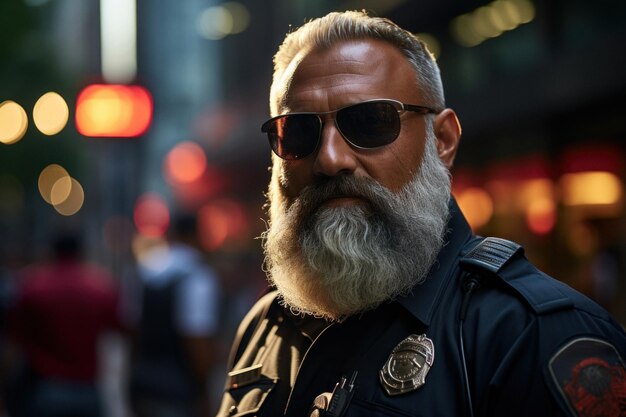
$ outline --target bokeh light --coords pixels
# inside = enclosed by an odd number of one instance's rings
[[[233,27],[233,17],[227,9],[221,6],[214,6],[208,8],[201,13],[197,21],[197,32],[203,37],[210,40],[220,40],[229,34]]]
[[[240,33],[244,31],[248,28],[250,21],[250,14],[246,6],[241,3],[233,1],[222,3],[221,7],[222,6],[229,12],[233,19],[233,25],[230,34],[236,34]]]
[[[170,220],[170,213],[167,205],[164,199],[159,195],[155,193],[145,193],[138,198],[135,205],[133,218],[137,231],[141,234],[147,237],[153,237],[155,238],[164,236],[169,226]]]
[[[594,172],[583,172],[566,174],[561,177],[560,182],[563,203],[568,206],[601,205],[615,205],[621,202],[623,195],[623,187],[619,178],[614,174],[610,172],[605,172],[598,171]]]
[[[496,26],[503,31],[508,31],[516,28],[522,20],[520,12],[513,2],[509,1],[494,1],[490,6],[494,9],[496,17],[494,22]]]
[[[228,237],[229,229],[229,214],[218,205],[205,205],[199,212],[198,220],[200,232],[200,239],[202,247],[208,251],[212,251],[222,246]]]
[[[52,197],[52,192],[55,185],[58,181],[65,178],[71,183],[69,174],[65,168],[57,164],[51,164],[44,168],[39,175],[38,186],[39,191],[43,199],[48,203],[54,205]],[[59,195],[55,197],[56,202],[60,202]],[[60,187],[57,192],[61,191]]]
[[[75,179],[71,178],[69,193],[65,199],[58,203],[53,205],[56,211],[62,215],[69,216],[76,214],[83,206],[85,197],[82,185]],[[63,181],[63,179],[58,180],[52,190],[52,194],[54,197],[55,189],[59,181]],[[66,186],[64,183],[62,187]]]
[[[477,9],[473,14],[473,25],[475,32],[485,39],[497,37],[502,33],[497,24],[498,17],[493,18],[495,13],[497,15],[496,9],[488,6],[484,6]]]
[[[134,137],[139,136],[146,132],[151,124],[153,107],[152,98],[148,90],[140,86],[130,85],[100,84],[94,84],[83,89],[78,96],[76,107],[76,127],[82,135],[92,137]]]
[[[22,106],[11,100],[8,100],[0,103],[0,142],[6,144],[12,144],[17,142],[22,139],[26,132],[28,125],[28,118],[26,112]]]
[[[512,4],[517,10],[519,14],[519,20],[520,24],[525,24],[531,22],[535,17],[535,8],[533,4],[530,0],[509,0]],[[506,1],[504,0],[497,0],[500,1]]]
[[[552,231],[556,223],[557,218],[556,189],[554,182],[548,178],[535,178],[521,181],[513,187],[515,189],[516,207],[518,211],[524,213],[526,223],[530,231],[539,235],[544,235]]]
[[[69,117],[69,109],[67,104],[62,96],[55,92],[48,92],[41,96],[37,101],[33,110],[33,121],[36,127],[44,134],[49,136],[59,133],[67,124]]]
[[[177,145],[166,155],[164,166],[165,176],[170,183],[180,183],[184,184],[193,182],[199,179],[206,172],[207,166],[207,160],[203,149],[197,143],[186,141]]]
[[[72,191],[73,182],[71,176],[65,176],[58,179],[53,185],[50,191],[50,198],[51,204],[55,206],[61,204],[68,199]]]
[[[523,24],[531,22],[535,16],[535,10],[534,6],[530,0],[495,0],[488,4],[480,7],[473,11],[456,17],[450,24],[450,29],[452,36],[456,42],[463,46],[470,47],[476,46],[488,39],[497,37],[506,32],[514,29]]]
[[[519,211],[527,211],[529,207],[539,200],[555,200],[555,186],[552,180],[547,178],[535,178],[515,182],[510,187],[515,190],[516,209]]]
[[[489,194],[484,189],[477,187],[469,187],[469,188],[459,191],[456,197],[460,208],[474,231],[488,223],[494,212],[493,201]]]
[[[235,243],[247,240],[249,228],[244,210],[237,202],[227,199],[222,199],[204,205],[198,212],[198,230],[202,247],[209,252],[217,249],[228,243]]]
[[[238,2],[225,2],[218,6],[209,7],[200,14],[196,22],[196,29],[199,35],[210,40],[220,40],[227,36],[240,33],[248,28],[250,20],[250,14],[247,8],[242,4]]]
[[[541,197],[532,201],[527,208],[525,216],[527,225],[532,232],[539,235],[544,235],[552,231],[556,225],[557,215],[556,204],[553,198]]]
[[[479,34],[474,31],[472,21],[469,15],[465,14],[457,17],[451,22],[451,30],[453,38],[460,44],[463,46],[470,47],[480,44],[484,39]]]

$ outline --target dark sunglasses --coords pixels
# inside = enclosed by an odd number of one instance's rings
[[[357,148],[370,149],[384,146],[393,142],[399,135],[401,128],[400,115],[406,111],[416,112],[421,114],[438,113],[433,108],[402,103],[398,101],[389,99],[376,99],[355,104],[331,111],[318,113],[312,112],[299,112],[280,115],[270,119],[263,124],[261,128],[262,132],[267,133],[270,145],[274,153],[282,159],[291,160],[302,159],[313,153],[319,145],[322,134],[323,123],[322,116],[334,114],[335,125],[346,141]]]

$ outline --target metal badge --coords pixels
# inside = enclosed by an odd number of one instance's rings
[[[398,395],[415,390],[422,386],[425,382],[425,378],[433,364],[434,360],[434,346],[431,340],[423,334],[421,335],[411,335],[398,344],[392,351],[387,361],[384,365],[379,374],[381,383],[383,387],[388,395]]]

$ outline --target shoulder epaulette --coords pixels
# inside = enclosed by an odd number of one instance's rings
[[[488,237],[484,239],[459,260],[462,269],[479,276],[496,277],[520,294],[537,314],[541,314],[572,307],[574,302],[563,289],[563,284],[551,278],[537,270],[527,261],[514,263],[518,266],[506,267],[504,266],[518,255],[523,255],[523,248],[514,242],[499,238]]]
[[[487,237],[462,257],[460,263],[463,268],[471,272],[487,272],[493,274],[497,274],[506,262],[519,252],[523,253],[523,248],[517,243],[504,239],[491,237]]]

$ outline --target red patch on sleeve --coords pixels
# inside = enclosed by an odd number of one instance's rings
[[[549,363],[549,368],[552,379],[557,389],[572,415],[580,417],[621,417],[626,416],[626,370],[622,359],[614,346],[603,340],[588,338],[580,338],[570,342],[560,349],[552,358]]]

